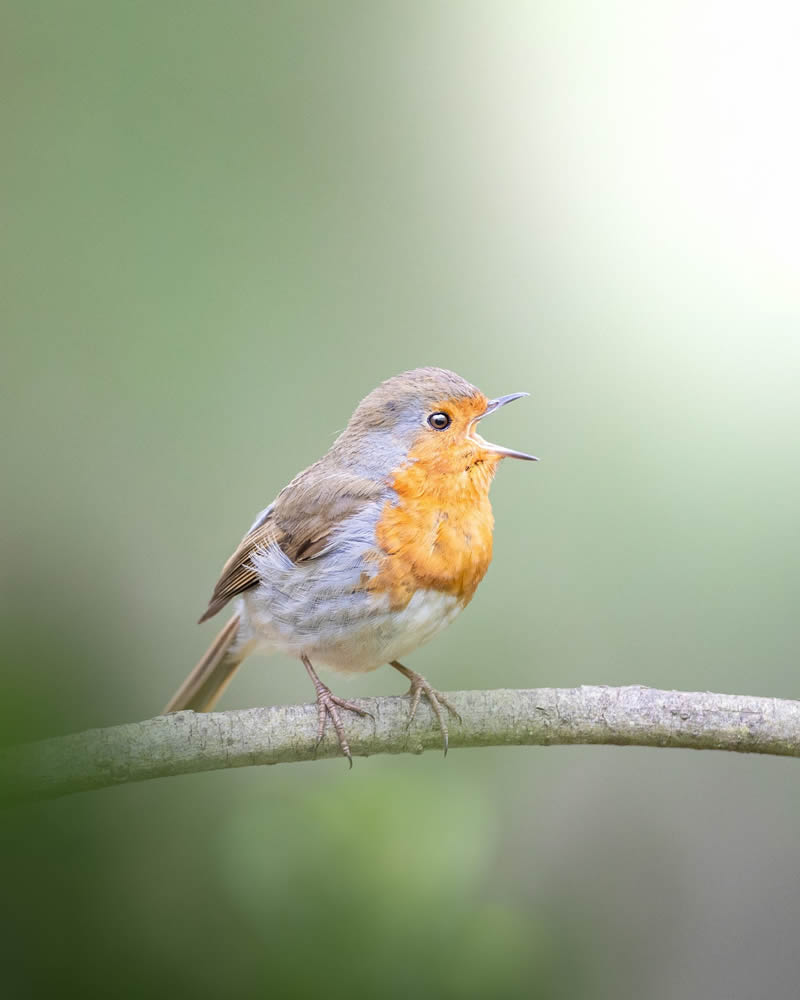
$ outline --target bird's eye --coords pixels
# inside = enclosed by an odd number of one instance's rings
[[[444,430],[451,424],[451,418],[447,413],[441,412],[435,412],[428,417],[428,423],[434,430]]]

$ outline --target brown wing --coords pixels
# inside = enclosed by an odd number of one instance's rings
[[[327,473],[321,462],[302,473],[280,493],[276,500],[255,523],[223,568],[207,609],[200,619],[200,624],[218,613],[230,599],[257,584],[258,574],[251,561],[252,554],[277,544],[292,562],[300,563],[319,557],[325,553],[339,524],[362,508],[368,501],[380,499],[386,489],[382,484],[357,476]]]
[[[250,560],[250,556],[257,550],[266,548],[279,540],[275,525],[268,521],[254,527],[244,538],[224,566],[214,590],[207,609],[197,622],[202,623],[217,614],[231,598],[255,585],[258,579],[258,575]]]

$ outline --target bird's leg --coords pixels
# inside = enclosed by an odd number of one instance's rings
[[[318,710],[318,735],[316,746],[318,747],[323,738],[328,717],[330,717],[338,737],[342,753],[348,759],[351,769],[353,764],[351,752],[337,706],[357,713],[361,716],[372,716],[369,712],[359,707],[354,703],[336,696],[331,691],[319,678],[310,661],[306,656],[302,654],[301,659],[315,687]]]
[[[409,727],[414,718],[421,696],[425,694],[439,723],[443,739],[445,757],[448,749],[449,736],[446,716],[442,710],[442,705],[461,722],[461,717],[455,708],[443,694],[432,687],[423,676],[407,668],[397,661],[390,661],[392,666],[409,679],[411,685],[408,693],[412,698],[408,722]]]

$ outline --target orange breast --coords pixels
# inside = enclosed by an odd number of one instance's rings
[[[409,455],[410,462],[398,471],[392,484],[398,499],[386,505],[376,530],[380,550],[378,572],[367,585],[372,592],[389,592],[393,609],[404,608],[418,589],[427,588],[453,594],[465,604],[469,602],[488,568],[492,554],[493,515],[487,493],[497,465],[497,459],[465,442],[460,448],[436,449],[436,439],[427,439]]]

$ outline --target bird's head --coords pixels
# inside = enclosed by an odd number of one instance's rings
[[[528,394],[515,393],[490,399],[474,386],[453,372],[438,368],[428,367],[405,372],[383,382],[359,404],[339,442],[349,454],[359,453],[362,468],[391,474],[401,467],[412,463],[421,466],[430,477],[472,477],[489,483],[501,459],[506,458],[537,461],[535,456],[488,442],[478,432],[478,422],[506,404]]]

